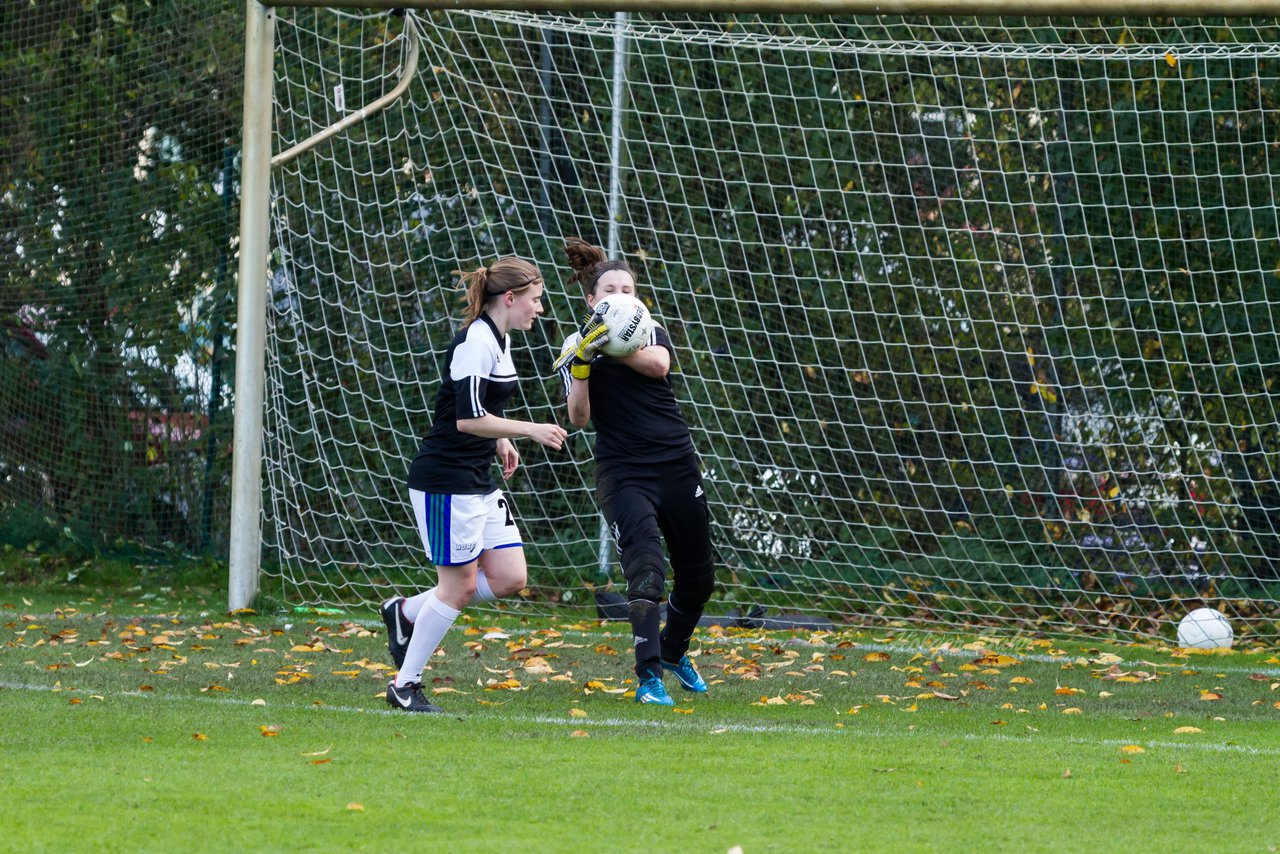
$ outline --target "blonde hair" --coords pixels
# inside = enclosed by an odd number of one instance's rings
[[[604,273],[613,270],[621,270],[627,272],[635,280],[635,273],[625,260],[609,260],[604,250],[577,237],[568,237],[565,242],[564,251],[570,266],[575,271],[568,281],[580,283],[586,296],[593,293],[597,282]]]
[[[543,277],[537,267],[532,263],[514,256],[505,256],[472,271],[454,271],[466,291],[464,297],[464,323],[471,323],[482,313],[489,301],[508,292],[518,293],[542,281]]]

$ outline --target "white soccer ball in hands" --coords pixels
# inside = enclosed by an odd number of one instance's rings
[[[1202,607],[1188,613],[1178,624],[1177,637],[1179,645],[1184,648],[1205,649],[1228,648],[1232,646],[1234,633],[1231,624],[1221,612],[1213,608]]]
[[[594,309],[601,317],[609,330],[609,340],[600,350],[606,355],[616,357],[625,356],[648,344],[654,327],[652,316],[643,302],[633,296],[625,294],[612,294],[597,302]]]

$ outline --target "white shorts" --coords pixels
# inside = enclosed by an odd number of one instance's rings
[[[461,566],[476,560],[483,551],[523,546],[521,534],[513,518],[509,502],[500,489],[484,495],[457,495],[428,493],[411,489],[410,496],[419,532],[431,560],[437,566]]]

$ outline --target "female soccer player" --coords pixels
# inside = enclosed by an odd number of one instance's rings
[[[612,358],[599,353],[609,334],[595,308],[609,294],[636,294],[636,276],[624,260],[608,260],[604,250],[573,237],[565,243],[565,252],[592,310],[580,329],[565,342],[558,364],[566,387],[569,418],[578,428],[594,422],[597,500],[614,537],[627,585],[628,613],[633,630],[638,685],[635,700],[640,703],[674,705],[662,681],[663,670],[671,671],[686,690],[704,693],[708,688],[687,654],[690,640],[715,585],[708,510],[698,459],[668,378],[673,349],[666,331],[656,324],[649,344],[625,357]],[[672,570],[673,586],[667,605],[667,623],[659,633],[659,606],[664,597],[664,539]]]
[[[503,408],[516,389],[517,381],[508,333],[514,329],[529,330],[542,312],[543,279],[535,265],[515,257],[506,257],[461,276],[467,290],[464,324],[447,349],[432,425],[409,469],[408,486],[418,528],[431,559],[438,569],[438,586],[413,596],[388,600],[380,609],[388,630],[388,648],[399,671],[385,694],[391,707],[411,712],[441,712],[423,695],[421,680],[423,668],[462,609],[471,601],[487,601],[515,593],[526,585],[527,571],[521,538],[509,501],[495,483],[491,469],[495,453],[506,479],[516,470],[520,458],[510,439],[526,436],[551,449],[560,449],[568,433],[555,423],[533,423],[503,418]]]

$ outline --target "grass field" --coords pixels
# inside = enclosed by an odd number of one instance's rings
[[[700,628],[694,651],[712,692],[693,698],[672,685],[676,709],[639,708],[630,700],[629,636],[624,626],[577,618],[539,621],[464,615],[426,675],[445,716],[412,716],[389,710],[382,697],[390,669],[375,613],[225,615],[217,593],[19,586],[0,587],[0,836],[9,850],[536,851],[882,851],[964,849],[988,851],[1275,851],[1280,843],[1280,656],[1269,647],[1190,656],[1160,645],[1126,646],[1025,637],[950,636],[876,630],[817,634]]]

